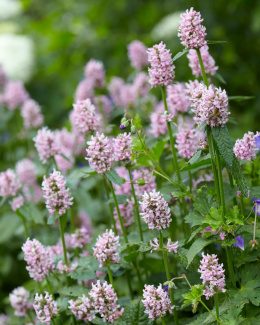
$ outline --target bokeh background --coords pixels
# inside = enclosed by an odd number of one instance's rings
[[[83,75],[83,67],[90,58],[95,58],[104,62],[108,79],[115,74],[125,78],[132,72],[128,61],[126,45],[133,40],[139,39],[149,46],[163,40],[174,55],[182,49],[177,34],[180,13],[192,6],[201,12],[206,27],[209,40],[224,40],[229,43],[210,46],[210,52],[219,67],[219,72],[227,83],[225,87],[229,95],[255,96],[255,99],[239,103],[231,102],[231,113],[240,127],[232,130],[233,137],[241,137],[241,131],[256,131],[259,125],[260,113],[259,79],[260,75],[260,0],[201,1],[145,0],[86,0],[48,0],[0,0],[0,62],[4,61],[12,77],[24,80],[32,97],[42,106],[46,124],[53,128],[59,127],[65,120],[71,107],[76,86]],[[186,56],[184,56],[176,62],[176,80],[185,81],[192,77]]]
[[[108,80],[113,76],[119,76],[125,79],[133,72],[127,56],[127,46],[132,40],[139,39],[149,47],[163,40],[174,55],[183,49],[177,36],[180,13],[192,6],[201,13],[207,30],[207,40],[227,41],[227,43],[210,45],[210,52],[219,67],[218,72],[226,82],[225,88],[230,96],[255,96],[251,100],[239,102],[229,102],[232,115],[231,134],[234,139],[239,138],[247,131],[260,131],[260,94],[259,90],[260,68],[260,0],[220,0],[216,1],[202,0],[197,1],[171,0],[32,0],[0,0],[0,62],[6,70],[10,78],[23,81],[32,98],[41,105],[46,125],[53,129],[59,128],[67,121],[69,112],[72,108],[73,98],[78,83],[83,77],[83,69],[87,61],[92,58],[103,61],[105,66]],[[8,244],[0,247],[0,302],[16,286],[28,277],[26,270],[20,266],[21,261],[12,262],[11,253],[16,259],[20,251],[20,244],[13,241]],[[183,82],[193,78],[185,54],[176,63],[176,80]],[[1,230],[1,242],[10,237],[18,225],[11,221],[8,228]],[[8,167],[9,161],[4,161],[1,171]]]

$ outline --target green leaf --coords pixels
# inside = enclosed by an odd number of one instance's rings
[[[34,204],[30,202],[27,202],[19,209],[24,216],[25,216],[26,220],[35,222],[37,224],[44,224],[44,221],[43,216],[40,210]]]
[[[205,247],[210,244],[214,242],[214,240],[211,240],[203,238],[199,238],[194,242],[188,251],[187,256],[188,264],[187,266],[191,265],[190,264],[198,253]]]
[[[81,268],[77,268],[77,269],[69,273],[69,276],[74,279],[79,280],[85,281],[90,280],[96,278],[96,274],[94,270],[89,270]]]
[[[191,288],[190,292],[182,295],[184,299],[184,302],[182,306],[183,307],[189,304],[192,304],[193,309],[193,313],[195,313],[197,309],[198,303],[199,305],[199,300],[203,294],[203,285],[195,285]]]
[[[3,243],[7,241],[13,236],[14,236],[15,232],[17,229],[21,224],[20,218],[13,213],[9,213],[2,215],[0,221],[0,229],[2,230],[0,238],[0,243]]]
[[[232,223],[236,225],[244,225],[243,216],[240,212],[238,206],[233,206],[230,210],[229,212],[225,217],[227,221],[228,224]]]
[[[227,41],[207,41],[208,46],[209,45],[218,44],[227,43]]]
[[[196,162],[198,162],[196,161],[200,158],[202,151],[200,150],[198,150],[195,154],[188,162],[188,163],[193,164]]]
[[[256,97],[252,96],[229,96],[228,99],[230,100],[234,100],[239,102],[241,101],[254,99]]]
[[[147,314],[145,312],[145,308],[141,300],[134,300],[129,303],[125,308],[123,315],[120,319],[120,320],[124,321],[126,325],[151,325],[153,324],[152,320],[149,319]]]
[[[241,288],[236,290],[234,289],[230,290],[229,292],[231,299],[232,303],[239,305],[250,302],[254,305],[256,306],[260,306],[260,278],[259,267],[258,263],[247,263],[241,270]]]
[[[204,223],[208,223],[211,226],[212,230],[216,230],[223,225],[221,217],[221,209],[218,209],[214,207],[211,207],[209,211],[209,214],[206,215],[206,219],[205,219]]]
[[[49,225],[54,224],[56,219],[55,216],[56,215],[50,215],[47,220],[47,224]]]
[[[141,242],[139,246],[139,247],[138,251],[142,252],[146,252],[151,250],[151,247],[149,243],[147,243]]]
[[[246,182],[243,174],[242,171],[239,161],[235,155],[234,155],[233,159],[233,163],[232,167],[229,167],[230,170],[233,177],[236,182],[237,186],[241,192],[244,197],[247,197],[248,193],[248,190]]]
[[[77,297],[82,296],[82,295],[88,293],[86,292],[90,291],[82,286],[78,285],[74,285],[74,286],[67,287],[65,286],[60,288],[59,291],[60,294],[68,296],[73,296]]]
[[[194,211],[190,213],[184,218],[186,223],[190,223],[192,227],[200,225],[202,225],[202,224],[205,219],[199,212],[195,211]]]
[[[217,73],[214,75],[221,83],[226,84],[226,82],[222,76],[221,74]]]
[[[196,200],[194,204],[194,210],[195,210],[205,216],[206,215],[207,215],[209,211],[212,206],[213,202],[213,197],[208,196],[208,194],[203,192],[196,197]]]
[[[186,171],[187,171],[199,168],[200,167],[211,166],[211,158],[206,159],[200,160],[200,161],[193,164],[187,165],[189,166],[184,166],[181,170],[181,172]]]
[[[118,204],[122,204],[126,203],[126,202],[128,198],[128,196],[126,195],[116,195],[117,200]],[[112,198],[111,198],[106,202],[107,204],[114,203],[114,199]]]
[[[149,150],[149,152],[152,157],[155,161],[159,162],[160,157],[164,150],[164,147],[166,143],[166,141],[161,140],[157,142],[153,148]]]
[[[172,62],[176,61],[176,60],[185,54],[189,51],[188,49],[184,49],[183,51],[177,53],[173,58]]]
[[[225,125],[222,127],[214,127],[210,130],[212,130],[212,135],[214,139],[217,144],[218,149],[226,164],[231,167],[233,163],[233,158],[234,156],[233,151],[233,147],[232,143],[227,126]]]
[[[110,171],[106,171],[105,174],[110,181],[120,186],[122,186],[123,183],[121,178],[115,170],[116,169],[111,169]]]
[[[260,186],[255,186],[257,187],[251,187],[250,190],[250,197],[253,198],[260,198]]]

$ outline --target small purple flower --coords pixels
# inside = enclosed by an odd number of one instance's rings
[[[126,128],[124,125],[120,125],[120,130],[122,130]]]
[[[253,202],[255,202],[254,207],[254,212],[257,212],[258,216],[260,216],[260,199],[257,199]]]
[[[244,250],[244,240],[240,234],[239,236],[238,236],[235,238],[237,241],[238,242],[233,244],[234,247],[238,247],[239,249]]]
[[[256,148],[258,148],[260,152],[260,133],[256,135],[255,138]]]

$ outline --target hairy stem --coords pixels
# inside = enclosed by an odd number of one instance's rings
[[[110,283],[114,289],[114,287],[113,278],[110,267],[111,266],[107,265],[107,270],[109,278]]]
[[[118,232],[116,226],[116,222],[114,217],[113,208],[113,204],[111,203],[109,203],[109,206],[111,218],[115,234],[118,235]],[[104,177],[104,183],[107,197],[108,201],[110,199],[109,188],[107,184],[107,182],[105,176]]]
[[[200,300],[200,302],[204,307],[211,315],[219,324],[223,325],[223,324],[210,310],[206,305],[205,303],[204,305],[204,302]]]

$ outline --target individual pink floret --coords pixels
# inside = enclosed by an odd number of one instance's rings
[[[198,270],[199,273],[201,273],[201,277],[199,277],[203,280],[204,288],[203,293],[205,296],[207,300],[211,297],[215,295],[215,293],[221,292],[225,292],[226,291],[225,286],[225,276],[223,266],[223,264],[219,264],[218,261],[219,260],[215,254],[209,255],[210,254],[204,255],[204,253],[203,252],[202,257],[203,257],[200,263],[201,264],[199,269]]]
[[[254,133],[249,131],[248,133],[245,133],[242,139],[237,139],[235,145],[233,149],[234,153],[238,159],[252,161],[250,160],[256,159],[256,155],[259,149],[257,148],[256,143],[256,139],[259,135],[259,133],[254,134]]]
[[[154,321],[155,319],[156,318],[165,316],[167,311],[169,311],[169,313],[172,313],[172,309],[176,306],[171,306],[171,302],[169,298],[168,293],[164,290],[163,289],[161,283],[157,288],[153,285],[149,285],[145,284],[145,286],[143,290],[143,296],[142,303],[144,304],[145,308],[145,313],[149,315],[147,316]]]
[[[206,33],[206,28],[202,25],[200,24],[204,21],[202,20],[200,12],[195,11],[192,7],[190,10],[186,10],[186,12],[181,14],[181,19],[179,28],[178,33],[178,37],[180,37],[181,43],[186,49],[191,48],[201,48],[201,47],[206,45],[207,43],[205,39]]]
[[[94,257],[100,262],[99,268],[106,264],[115,263],[119,263],[120,258],[119,255],[118,251],[119,243],[119,236],[115,236],[114,232],[110,229],[109,232],[107,229],[106,231],[101,237],[100,234],[93,249],[94,253],[93,252]]]
[[[149,229],[155,229],[160,230],[168,228],[170,225],[171,220],[172,222],[170,209],[162,194],[154,189],[153,191],[149,193],[145,192],[142,197],[142,201],[138,202],[140,203],[141,214],[143,221],[147,224]]]
[[[47,209],[51,215],[56,212],[60,215],[64,214],[70,207],[73,203],[73,198],[70,193],[69,189],[66,188],[66,183],[62,174],[58,171],[54,170],[48,178],[44,175],[43,183],[42,184],[42,188]]]
[[[57,302],[53,300],[53,297],[49,293],[45,291],[45,297],[41,294],[36,293],[33,306],[36,313],[37,318],[41,323],[45,324],[50,325],[53,316],[58,314]]]
[[[165,45],[162,41],[160,44],[155,45],[147,50],[148,56],[148,60],[152,66],[148,69],[149,73],[149,77],[150,77],[149,81],[152,87],[163,86],[167,86],[173,83],[174,77],[175,75],[174,70],[175,66],[173,65],[170,50],[167,50]]]
[[[112,168],[113,164],[113,155],[111,146],[109,142],[109,139],[104,134],[100,134],[97,132],[95,136],[91,136],[91,141],[87,141],[88,147],[86,150],[87,154],[86,160],[88,160],[90,167],[94,170],[100,174],[104,174],[104,173]]]

